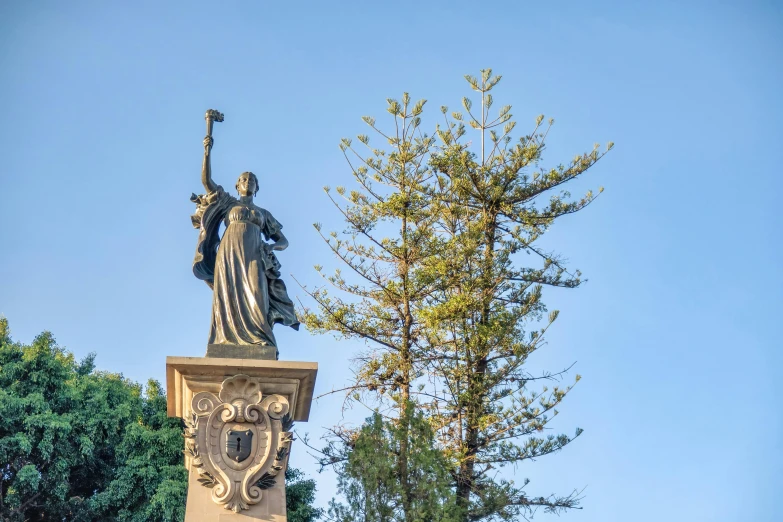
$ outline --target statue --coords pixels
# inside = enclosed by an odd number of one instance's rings
[[[210,155],[213,144],[212,123],[223,121],[223,114],[211,109],[206,113],[207,135],[204,140],[204,156],[202,172],[202,183],[206,191],[204,195],[192,195],[191,199],[198,207],[191,219],[195,228],[200,229],[193,269],[195,276],[204,281],[213,289],[212,317],[208,345],[251,345],[277,347],[272,330],[275,323],[281,323],[298,330],[299,323],[284,283],[280,278],[280,264],[273,252],[285,250],[289,244],[282,231],[282,225],[266,210],[255,205],[253,199],[259,189],[258,177],[251,172],[242,172],[236,184],[239,197],[235,198],[212,181]],[[222,222],[226,227],[221,237],[218,231]]]

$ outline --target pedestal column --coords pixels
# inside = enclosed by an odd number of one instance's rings
[[[185,445],[189,482],[185,522],[244,522],[257,521],[286,522],[285,481],[284,476],[293,437],[290,430],[293,422],[308,421],[318,363],[269,360],[203,357],[167,357],[168,416],[182,417],[187,427]]]

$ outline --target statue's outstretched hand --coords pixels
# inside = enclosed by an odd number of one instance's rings
[[[206,136],[203,141],[205,151],[209,151],[212,147],[214,142],[213,138],[210,136]]]

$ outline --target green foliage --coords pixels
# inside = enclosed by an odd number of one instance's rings
[[[313,522],[319,519],[324,513],[323,508],[316,508],[312,505],[315,499],[316,485],[314,479],[304,479],[304,473],[295,468],[288,468],[285,473],[286,485],[286,494],[287,516],[289,522]]]
[[[330,519],[342,522],[401,522],[409,519],[415,522],[457,522],[455,499],[450,487],[449,466],[441,452],[435,448],[432,430],[421,412],[414,413],[412,408],[407,410],[411,416],[405,423],[384,421],[378,413],[374,414],[358,432],[352,433],[342,446],[331,446],[342,455],[333,455],[339,463],[337,470],[339,491],[344,495],[346,503],[330,502]],[[405,492],[398,476],[397,459],[403,437],[408,439],[408,477],[409,491]],[[406,506],[410,513],[405,512],[406,505],[403,499],[407,493],[410,504]]]
[[[540,379],[559,380],[564,372],[534,376],[524,368],[529,356],[545,345],[545,333],[558,316],[558,311],[549,312],[542,300],[543,286],[573,288],[582,284],[580,271],[569,272],[560,257],[535,245],[557,219],[585,208],[597,197],[590,191],[575,200],[561,185],[580,177],[604,155],[597,148],[551,170],[541,166],[545,140],[554,121],[542,130],[543,115],[537,118],[532,132],[516,140],[509,135],[515,127],[509,106],[504,106],[496,116],[489,115],[493,100],[490,92],[501,78],[484,69],[480,78],[466,77],[471,88],[481,94],[481,108],[472,112],[472,102],[463,99],[469,125],[480,132],[479,152],[466,139],[461,117],[445,118],[445,130],[437,130],[441,145],[430,161],[438,181],[428,187],[430,197],[445,203],[438,208],[449,255],[442,257],[428,269],[444,283],[427,316],[427,325],[437,339],[429,348],[444,391],[433,399],[434,422],[441,427],[442,448],[457,462],[456,487],[461,506],[468,510],[470,518],[511,518],[540,508],[553,512],[578,507],[578,495],[530,499],[520,486],[492,479],[491,470],[557,452],[574,439],[565,435],[542,435],[571,386],[530,389]]]
[[[94,520],[101,518],[91,503],[95,492],[103,489],[112,479],[118,463],[118,448],[123,444],[126,426],[141,421],[144,400],[141,396],[141,388],[118,375],[93,371],[93,355],[78,363],[71,354],[58,347],[50,333],[40,334],[29,347],[13,342],[10,337],[7,320],[3,319],[0,330],[0,426],[0,512],[6,520],[44,519],[50,520],[67,519]]]
[[[361,399],[362,395],[388,403],[395,411],[395,428],[405,433],[417,390],[412,387],[413,381],[421,376],[422,364],[418,357],[417,340],[422,336],[420,316],[432,291],[431,281],[420,276],[421,268],[437,247],[437,238],[433,233],[426,195],[423,190],[431,174],[427,162],[434,139],[422,133],[419,128],[425,100],[412,103],[408,93],[404,93],[401,101],[387,99],[387,111],[393,116],[394,126],[390,131],[381,130],[373,117],[362,118],[385,145],[374,147],[367,135],[361,134],[357,137],[362,146],[354,146],[351,139],[343,139],[340,144],[359,189],[350,191],[337,186],[338,199],[325,187],[326,192],[344,218],[347,226],[342,237],[335,232],[324,234],[320,223],[314,226],[333,253],[352,271],[347,277],[338,269],[325,281],[342,291],[342,295],[329,294],[324,288],[305,289],[318,305],[318,313],[304,308],[299,315],[309,330],[319,332],[331,332],[343,337],[369,340],[381,349],[365,354],[358,362],[355,382],[351,384],[349,398]],[[395,457],[395,476],[400,485],[400,501],[406,522],[412,522],[416,518],[414,491],[416,486],[410,482],[408,436],[399,437],[399,449]],[[381,231],[396,231],[385,237]]]
[[[389,412],[394,429],[406,429],[408,403],[421,411],[435,431],[434,443],[448,463],[462,520],[509,519],[542,509],[555,513],[579,506],[579,495],[530,497],[522,485],[498,479],[496,469],[557,452],[579,435],[543,435],[572,386],[534,386],[540,381],[560,381],[566,371],[533,375],[526,368],[528,357],[545,345],[545,334],[559,314],[548,310],[542,299],[544,287],[577,288],[582,282],[580,271],[567,269],[564,258],[539,246],[539,239],[562,217],[575,213],[592,203],[601,189],[573,199],[563,186],[585,174],[604,154],[598,147],[554,168],[543,168],[542,154],[553,119],[543,128],[544,116],[537,117],[532,132],[514,139],[515,122],[508,104],[492,116],[493,90],[502,79],[487,68],[477,77],[465,76],[470,88],[480,94],[480,103],[462,98],[464,114],[441,107],[443,123],[435,128],[437,142],[420,131],[423,102],[411,113],[407,93],[401,103],[389,98],[387,110],[395,119],[393,132],[382,132],[372,117],[362,119],[383,138],[389,149],[371,147],[367,135],[357,137],[369,152],[362,156],[347,139],[341,145],[359,187],[352,192],[340,187],[337,192],[348,200],[340,209],[348,228],[322,237],[349,271],[325,278],[334,288],[308,290],[318,309],[303,311],[308,329],[366,340],[371,349],[355,359],[355,381],[348,386],[348,400],[370,401]],[[321,463],[339,465],[353,450],[354,432],[337,427]],[[411,522],[411,485],[408,478],[407,437],[402,437],[396,470],[407,522]],[[408,122],[415,122],[416,132],[406,134]],[[478,132],[477,140],[468,138],[470,128]]]
[[[187,472],[183,464],[183,432],[180,419],[167,417],[165,392],[157,381],[150,380],[145,389],[117,374],[95,371],[93,354],[78,363],[71,354],[57,346],[51,334],[43,332],[29,345],[12,342],[6,318],[0,318],[0,519],[8,521],[39,520],[120,521],[124,522],[179,521],[184,519],[187,490]],[[313,481],[303,480],[296,469],[286,472],[293,482],[286,487],[291,522],[313,522],[323,510],[312,508],[315,488]]]
[[[118,467],[105,489],[94,496],[91,502],[94,509],[105,516],[112,514],[116,516],[116,520],[132,522],[182,520],[184,516],[187,491],[187,474],[182,457],[183,441],[180,419],[167,417],[165,392],[157,381],[150,380],[147,385],[139,419],[126,427],[122,442],[117,448]]]

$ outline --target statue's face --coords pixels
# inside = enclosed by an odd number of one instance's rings
[[[243,173],[238,179],[236,187],[238,192],[240,196],[253,196],[256,192],[258,187],[257,186],[254,177],[247,173]]]

